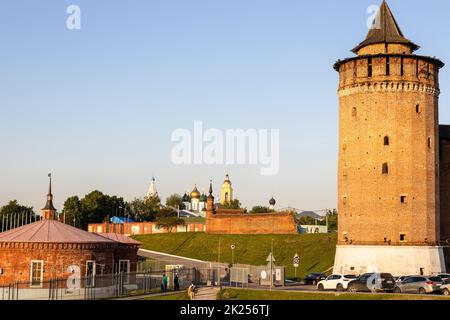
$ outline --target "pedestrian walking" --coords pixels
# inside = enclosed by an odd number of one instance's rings
[[[188,289],[188,295],[190,300],[195,300],[195,292],[196,288],[194,284],[192,282]]]

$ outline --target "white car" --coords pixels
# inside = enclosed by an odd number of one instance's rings
[[[357,276],[353,275],[345,275],[336,274],[328,276],[325,280],[320,281],[317,285],[317,289],[320,291],[329,290],[343,291],[347,289],[349,282],[357,278]]]

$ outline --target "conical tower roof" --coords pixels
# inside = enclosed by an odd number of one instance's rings
[[[420,48],[420,47],[409,40],[404,36],[395,18],[386,1],[384,0],[383,1],[370,29],[365,40],[352,50],[355,54],[362,48],[368,45],[383,43],[397,43],[409,45],[412,49],[414,51]]]
[[[2,233],[0,233],[0,242],[12,242],[35,243],[114,243],[115,241],[106,238],[68,225],[54,220],[47,220],[45,219],[40,221],[13,229]]]

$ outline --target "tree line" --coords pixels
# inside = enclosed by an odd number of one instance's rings
[[[170,229],[181,225],[185,225],[185,220],[180,218],[177,211],[185,209],[181,194],[174,194],[169,196],[163,205],[159,196],[138,198],[128,202],[121,197],[108,195],[101,192],[96,190],[89,193],[82,198],[73,195],[65,200],[63,208],[59,213],[60,221],[64,220],[68,224],[86,230],[89,223],[99,223],[108,222],[112,216],[117,216],[132,219],[136,221],[147,222],[155,222],[157,227]],[[33,222],[40,218],[33,208],[19,204],[15,199],[4,206],[0,208],[0,230],[4,231],[21,225]],[[337,210],[327,210],[328,226],[330,231],[337,230]],[[313,218],[309,217],[296,218],[296,223],[304,225],[325,225],[326,221],[317,221]],[[243,209],[245,213],[253,214],[262,213],[271,213],[276,211],[264,206],[255,206],[249,211]],[[230,209],[241,209],[241,204],[238,199],[234,199],[231,203],[223,206],[223,208]]]

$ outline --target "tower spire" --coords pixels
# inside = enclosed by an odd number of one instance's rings
[[[47,198],[46,204],[42,211],[43,218],[49,220],[54,220],[56,217],[56,210],[53,204],[52,186],[52,182],[51,173],[48,174],[49,180],[49,184]]]
[[[420,48],[420,47],[409,40],[405,37],[398,24],[386,0],[383,0],[365,40],[352,50],[354,53],[358,53],[360,49],[369,45],[378,44],[389,44],[387,43],[396,44],[403,44],[408,46],[414,51]]]

